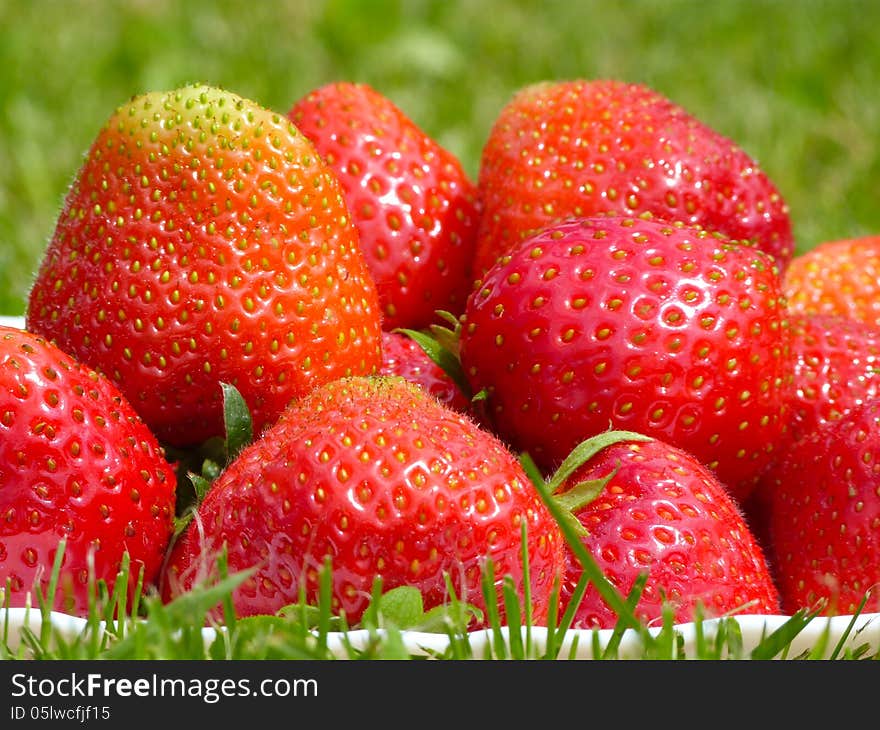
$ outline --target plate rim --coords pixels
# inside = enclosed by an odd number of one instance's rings
[[[825,639],[822,659],[828,659],[843,639],[842,649],[867,645],[875,652],[880,652],[880,611],[853,615],[815,616],[793,640],[785,653],[793,657],[811,651]],[[673,628],[683,642],[681,652],[687,658],[700,640],[710,639],[721,620],[733,619],[741,629],[744,654],[752,650],[769,634],[790,620],[791,616],[780,614],[743,614],[720,618],[708,618],[701,621],[674,624]],[[615,629],[568,629],[560,643],[559,658],[593,659],[594,638],[601,650],[615,637]],[[32,607],[0,608],[0,627],[8,630],[8,646],[14,653],[20,645],[22,632],[25,627],[38,634],[43,625],[43,615],[40,609]],[[450,638],[445,634],[403,630],[401,634],[405,648],[414,656],[429,656],[442,653],[449,645]],[[372,639],[373,633],[368,629],[327,632],[327,647],[336,658],[346,658],[348,647],[362,648]],[[92,625],[88,619],[52,610],[48,615],[52,628],[68,641],[83,633]],[[641,644],[639,633],[633,629],[627,629],[621,634],[616,659],[637,659],[641,657]],[[496,637],[495,629],[486,628],[467,632],[473,656],[480,657],[493,647]],[[542,625],[522,629],[524,637],[529,633],[535,647],[539,652],[546,644],[548,629]],[[204,626],[201,633],[206,643],[213,641],[223,627]],[[510,627],[504,626],[499,629],[506,643],[510,634]],[[650,633],[657,634],[662,630],[660,626],[647,628]],[[97,624],[98,630],[105,631],[106,623],[102,621]]]

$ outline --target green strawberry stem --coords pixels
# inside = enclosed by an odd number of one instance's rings
[[[213,482],[253,439],[253,423],[248,405],[237,388],[233,384],[221,383],[223,403],[224,437],[210,439],[197,448],[189,451],[179,452],[170,448],[169,453],[176,456],[188,481],[179,483],[177,513],[174,534],[179,535],[189,523]],[[183,489],[184,484],[190,489]]]
[[[616,473],[616,469],[612,474],[597,479],[580,482],[561,495],[555,495],[554,499],[561,508],[572,514],[592,502],[603,490]],[[581,523],[575,519],[578,531],[582,536],[586,536],[588,533]]]
[[[610,430],[584,440],[575,447],[557,469],[546,484],[550,494],[555,494],[566,480],[579,468],[602,450],[614,444],[629,441],[651,441],[651,437],[636,432],[620,430]]]
[[[413,339],[426,353],[431,360],[436,364],[449,376],[464,395],[470,400],[472,396],[471,389],[464,372],[456,351],[437,338],[435,330],[434,335],[421,331],[403,328],[398,328],[393,331],[398,332],[406,335]],[[438,327],[437,330],[450,331]]]
[[[577,445],[549,478],[545,480],[529,457],[532,481],[539,480],[547,493],[563,511],[565,520],[573,531],[582,537],[586,537],[589,533],[574,514],[591,503],[603,490],[616,473],[616,469],[605,477],[575,483],[560,494],[559,490],[576,471],[602,450],[617,443],[638,441],[643,442],[652,440],[652,438],[640,433],[622,430],[610,430],[586,439]]]
[[[438,342],[458,359],[459,355],[460,342],[461,324],[458,318],[450,312],[442,310],[436,310],[437,316],[452,325],[450,329],[437,324],[432,324],[429,328]]]
[[[545,480],[539,469],[529,454],[524,451],[520,456],[520,461],[542,500],[558,524],[566,542],[582,566],[582,571],[606,602],[617,614],[623,626],[643,630],[643,624],[634,614],[634,608],[606,578],[601,568],[587,549],[581,539],[588,533],[573,512],[595,499],[615,473],[599,479],[580,482],[561,495],[555,494],[569,476],[603,449],[617,443],[636,441],[650,441],[650,437],[638,433],[619,430],[611,430],[585,440],[575,447],[549,480]]]
[[[235,458],[244,447],[251,443],[253,439],[253,426],[250,411],[243,397],[235,386],[227,383],[220,383],[222,389],[225,433],[226,458],[227,464]]]
[[[468,400],[483,400],[486,394],[482,391],[474,394],[462,367],[459,355],[461,324],[457,317],[448,311],[436,310],[437,316],[450,324],[451,328],[436,324],[429,325],[428,331],[399,328],[393,330],[411,337],[422,348],[431,360],[449,376]]]

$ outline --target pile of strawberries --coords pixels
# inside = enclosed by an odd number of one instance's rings
[[[37,584],[45,586],[62,538],[65,544],[57,608],[85,614],[90,580],[113,582],[126,553],[146,588],[169,600],[228,571],[251,571],[232,597],[238,615],[266,614],[319,593],[322,567],[331,566],[333,607],[356,626],[378,577],[383,588],[416,585],[430,609],[455,595],[475,605],[475,627],[489,612],[481,582],[490,565],[498,592],[511,581],[538,624],[563,612],[585,575],[551,505],[573,518],[583,545],[621,595],[639,585],[638,617],[651,622],[668,602],[681,622],[702,614],[880,611],[880,522],[880,237],[828,242],[796,257],[789,211],[772,181],[743,150],[652,89],[616,81],[574,80],[525,87],[501,110],[484,147],[477,180],[387,98],[366,85],[334,82],[301,97],[284,115],[215,87],[196,85],[136,97],[117,109],[97,135],[67,195],[29,296],[24,330],[0,329],[0,583],[6,605],[24,605]],[[188,456],[229,437],[228,394],[241,394],[255,436],[209,477],[190,473]],[[611,605],[590,585],[577,609],[574,626],[608,628],[616,622]],[[204,486],[195,502],[182,496],[189,479]]]

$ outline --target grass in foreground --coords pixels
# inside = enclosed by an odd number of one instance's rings
[[[232,607],[232,591],[248,577],[248,571],[228,575],[221,569],[221,578],[215,585],[198,587],[167,604],[136,587],[134,605],[126,606],[127,586],[133,578],[124,562],[111,592],[103,581],[93,582],[88,616],[72,626],[55,622],[52,613],[63,552],[62,541],[46,592],[37,591],[37,604],[21,627],[12,624],[8,610],[0,624],[0,659],[67,660],[272,660],[295,659],[322,660],[543,660],[587,658],[610,660],[628,658],[661,660],[880,659],[880,647],[851,640],[857,616],[832,648],[828,624],[820,633],[812,649],[795,654],[790,649],[793,641],[819,614],[802,611],[747,646],[739,622],[732,616],[710,621],[696,618],[689,648],[670,608],[660,625],[649,629],[632,614],[643,584],[637,584],[629,596],[621,596],[587,555],[583,576],[566,611],[561,616],[552,611],[545,626],[534,626],[528,611],[528,594],[521,603],[511,579],[504,577],[501,602],[507,617],[504,621],[495,600],[488,601],[487,629],[471,633],[467,627],[476,609],[457,598],[449,583],[450,602],[425,612],[419,591],[406,586],[383,592],[380,582],[375,584],[371,602],[359,626],[351,627],[331,610],[331,564],[324,565],[318,605],[292,604],[272,616],[237,617]],[[617,627],[606,632],[570,630],[575,608],[591,581],[620,611]],[[495,596],[495,576],[489,563],[483,577],[484,597]],[[562,524],[568,542],[580,544],[569,526]],[[217,605],[222,606],[223,621],[215,619]]]

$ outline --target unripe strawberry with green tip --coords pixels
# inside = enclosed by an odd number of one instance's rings
[[[26,325],[113,380],[163,443],[185,447],[222,434],[221,381],[236,385],[248,404],[258,430],[271,423],[290,400],[335,377],[376,373],[380,364],[380,315],[376,290],[360,251],[357,234],[336,177],[304,135],[285,117],[227,91],[206,85],[190,85],[172,91],[141,94],[116,109],[96,137],[69,191],[28,299]]]
[[[140,571],[145,592],[153,589],[173,530],[176,477],[156,439],[113,383],[40,337],[12,327],[0,326],[0,592],[8,588],[1,604],[11,606],[38,605],[35,588],[46,592],[60,542],[64,540],[64,551],[53,608],[85,617],[94,581],[103,580],[112,591],[126,553],[130,562],[128,596],[131,601]]]
[[[234,592],[232,600],[238,616],[272,614],[303,596],[308,603],[317,602],[320,572],[327,559],[331,560],[333,609],[355,626],[366,608],[375,579],[381,578],[384,590],[407,584],[421,590],[426,611],[449,600],[447,576],[458,598],[485,610],[481,586],[486,560],[491,559],[499,593],[505,576],[509,576],[523,601],[526,591],[522,552],[528,553],[530,608],[537,623],[546,620],[554,584],[564,565],[562,534],[515,456],[496,438],[424,392],[423,388],[400,377],[353,377],[322,385],[289,406],[274,426],[242,451],[211,485],[188,526],[171,549],[163,580],[163,595],[170,599],[215,576],[216,558],[225,548],[230,573],[255,568],[255,573]]]
[[[668,609],[677,624],[696,620],[698,613],[707,619],[731,614],[781,614],[779,595],[763,552],[736,502],[714,474],[688,452],[659,440],[628,432],[609,431],[588,439],[577,447],[578,461],[565,461],[548,483],[549,496],[577,520],[577,536],[597,568],[624,597],[643,579],[634,615],[648,625],[661,623]],[[617,624],[619,616],[595,585],[588,586],[574,611],[573,629],[611,629]],[[573,548],[569,545],[560,601],[563,608],[576,596],[578,583],[589,573]]]
[[[287,115],[315,145],[339,177],[360,238],[361,246],[378,289],[385,330],[401,327],[421,329],[436,321],[435,313],[438,309],[460,313],[471,287],[471,265],[480,217],[476,188],[453,153],[423,131],[400,107],[374,88],[364,83],[332,82],[312,90],[294,103]]]
[[[773,255],[782,271],[795,251],[788,207],[775,184],[752,157],[730,140],[657,91],[644,85],[608,79],[574,79],[534,83],[519,90],[497,116],[482,152],[478,180],[482,211],[473,269],[479,277],[501,256],[544,227],[571,217],[585,217],[610,212],[633,217],[647,212],[658,218],[688,222],[749,243]]]
[[[792,380],[786,308],[775,263],[766,253],[696,227],[653,219],[607,216],[562,222],[527,240],[493,267],[470,297],[460,327],[460,363],[474,393],[486,391],[485,409],[496,432],[516,450],[528,451],[545,472],[554,469],[577,443],[610,427],[645,433],[687,450],[711,468],[738,499],[746,497],[770,462],[787,426],[786,397]]]

